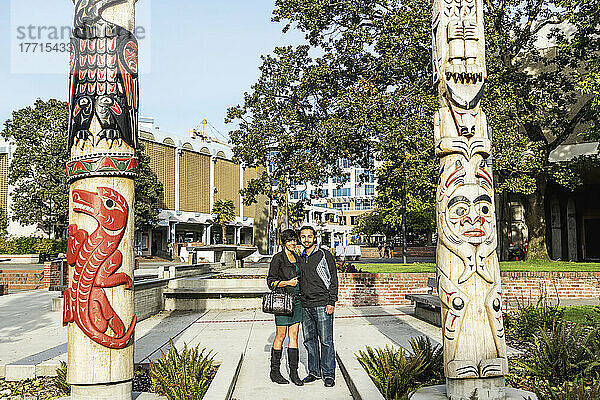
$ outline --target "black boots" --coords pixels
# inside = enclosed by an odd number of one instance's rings
[[[301,386],[305,383],[298,377],[298,371],[299,352],[298,348],[288,348],[288,360],[290,372],[290,380],[297,386]]]
[[[272,348],[271,351],[271,356],[270,377],[271,381],[280,384],[289,384],[289,381],[282,376],[280,372],[280,362],[281,358],[282,350],[276,350]]]

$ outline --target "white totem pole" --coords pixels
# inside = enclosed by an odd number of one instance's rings
[[[67,260],[69,267],[69,288],[65,291],[63,324],[68,326],[68,381],[71,385],[71,400],[132,400],[134,333],[137,319],[134,313],[133,275],[134,263],[133,239],[134,235],[134,181],[138,168],[136,156],[138,113],[138,45],[134,32],[135,0],[74,0],[75,12],[71,54],[69,85],[69,150],[71,158],[66,167],[70,183],[70,194]]]
[[[480,106],[486,81],[485,48],[483,17],[483,0],[434,0],[432,20],[434,81],[439,93],[440,109],[435,115],[435,147],[441,165],[436,199],[438,236],[437,255],[438,287],[442,305],[443,340],[445,373],[447,380],[447,397],[453,399],[468,399],[477,388],[478,399],[505,399],[504,376],[508,371],[502,313],[502,302],[500,272],[496,251],[497,237],[493,182],[491,164],[491,140],[485,115]]]

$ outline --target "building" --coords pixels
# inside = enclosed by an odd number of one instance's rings
[[[184,243],[212,244],[219,243],[257,245],[262,253],[268,252],[268,213],[266,207],[266,200],[263,195],[257,203],[250,206],[243,205],[240,191],[249,180],[258,177],[258,169],[245,167],[232,161],[233,154],[232,149],[228,144],[192,132],[189,137],[163,132],[151,118],[140,118],[140,127],[139,138],[150,158],[150,167],[164,186],[164,192],[160,199],[159,226],[144,232],[137,232],[136,239],[137,252],[144,255],[169,255],[174,243]],[[215,224],[215,216],[210,214],[217,199],[228,199],[233,201],[237,218],[226,227],[226,233],[223,241],[221,226]]]
[[[290,202],[304,201],[309,205],[305,206],[306,213],[305,222],[318,228],[322,243],[333,248],[339,244],[344,246],[358,242],[359,238],[352,233],[353,228],[357,225],[359,216],[371,211],[374,207],[374,198],[377,192],[377,180],[373,171],[351,166],[348,160],[343,159],[338,161],[346,177],[333,177],[324,182],[318,187],[310,183],[302,183],[294,185],[290,192]]]

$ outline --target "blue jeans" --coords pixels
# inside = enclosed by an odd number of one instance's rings
[[[304,345],[308,354],[308,366],[309,374],[319,378],[330,378],[335,379],[335,352],[333,340],[333,314],[329,315],[325,313],[326,306],[318,306],[320,307],[303,308],[303,318],[302,325],[304,341]]]

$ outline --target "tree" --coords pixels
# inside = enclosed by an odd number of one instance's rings
[[[306,211],[304,205],[304,201],[300,200],[300,201],[289,204],[288,214],[289,212],[289,221],[292,227],[292,229],[296,230],[300,228],[303,223],[306,216]]]
[[[150,158],[146,153],[144,144],[139,142],[136,151],[136,155],[138,159],[139,173],[135,179],[135,224],[136,230],[148,229],[156,225],[158,221],[158,217],[159,199],[164,190],[163,184],[159,180],[155,173],[150,168]]]
[[[304,33],[307,44],[293,48],[275,49],[274,56],[264,57],[261,77],[242,107],[230,109],[230,120],[240,120],[240,129],[232,133],[233,144],[247,148],[235,153],[246,160],[258,160],[268,166],[266,157],[272,149],[282,154],[273,164],[275,172],[289,163],[290,173],[311,166],[311,156],[320,157],[312,144],[327,136],[337,147],[325,157],[344,154],[354,162],[364,161],[365,152],[374,152],[386,164],[380,172],[382,215],[388,212],[393,224],[398,181],[382,175],[398,176],[398,170],[405,169],[409,204],[427,206],[416,209],[421,225],[426,225],[435,200],[430,185],[435,177],[432,136],[432,116],[438,102],[431,86],[431,4],[422,1],[360,0],[315,1],[307,0],[276,0],[273,21],[285,21],[284,31],[296,28]],[[530,258],[547,258],[545,208],[547,184],[551,182],[573,189],[582,182],[581,176],[594,160],[582,159],[556,164],[549,163],[549,154],[577,133],[583,123],[593,124],[599,114],[594,112],[594,95],[584,99],[576,88],[585,86],[583,77],[594,77],[587,72],[576,73],[582,64],[597,61],[597,0],[590,3],[583,0],[484,0],[488,92],[483,103],[494,136],[493,151],[498,192],[513,192],[521,195],[526,209]],[[577,34],[567,38],[554,28],[570,17],[575,20],[580,17],[586,40],[579,40]],[[547,36],[563,44],[560,51],[541,50],[534,44]],[[332,172],[325,167],[331,159],[314,162],[323,171]],[[415,152],[420,163],[408,161]],[[418,182],[427,182],[424,191]],[[412,180],[415,166],[420,168]],[[332,147],[321,146],[327,153]]]
[[[221,226],[222,230],[222,243],[225,243],[226,231],[226,225],[231,222],[235,220],[236,215],[235,211],[235,207],[233,201],[228,199],[217,199],[214,203],[212,214],[216,215],[216,223]]]
[[[54,230],[56,237],[63,237],[68,220],[68,186],[65,166],[69,156],[67,146],[68,106],[66,102],[51,99],[46,102],[38,98],[32,107],[27,107],[13,112],[12,118],[5,122],[1,135],[16,146],[9,170],[9,183],[15,187],[11,195],[13,200],[12,211],[12,219],[24,225],[36,224],[40,229],[49,234]],[[135,219],[136,229],[147,228],[157,222],[158,199],[163,189],[162,184],[150,169],[150,159],[144,152],[144,148],[141,144],[136,151],[140,173],[136,179],[135,200]]]
[[[375,235],[383,235],[387,237],[394,236],[398,231],[391,228],[389,224],[384,223],[382,215],[376,210],[374,210],[361,215],[357,219],[357,223],[353,230],[353,234],[358,235],[372,236]]]
[[[66,173],[67,149],[67,141],[68,115],[66,102],[52,99],[46,102],[39,99],[33,105],[13,112],[12,118],[6,121],[1,135],[8,141],[16,145],[9,170],[8,181],[14,188],[12,194],[12,219],[23,225],[35,224],[48,235],[55,228],[55,237],[63,237],[68,219],[68,190]]]

